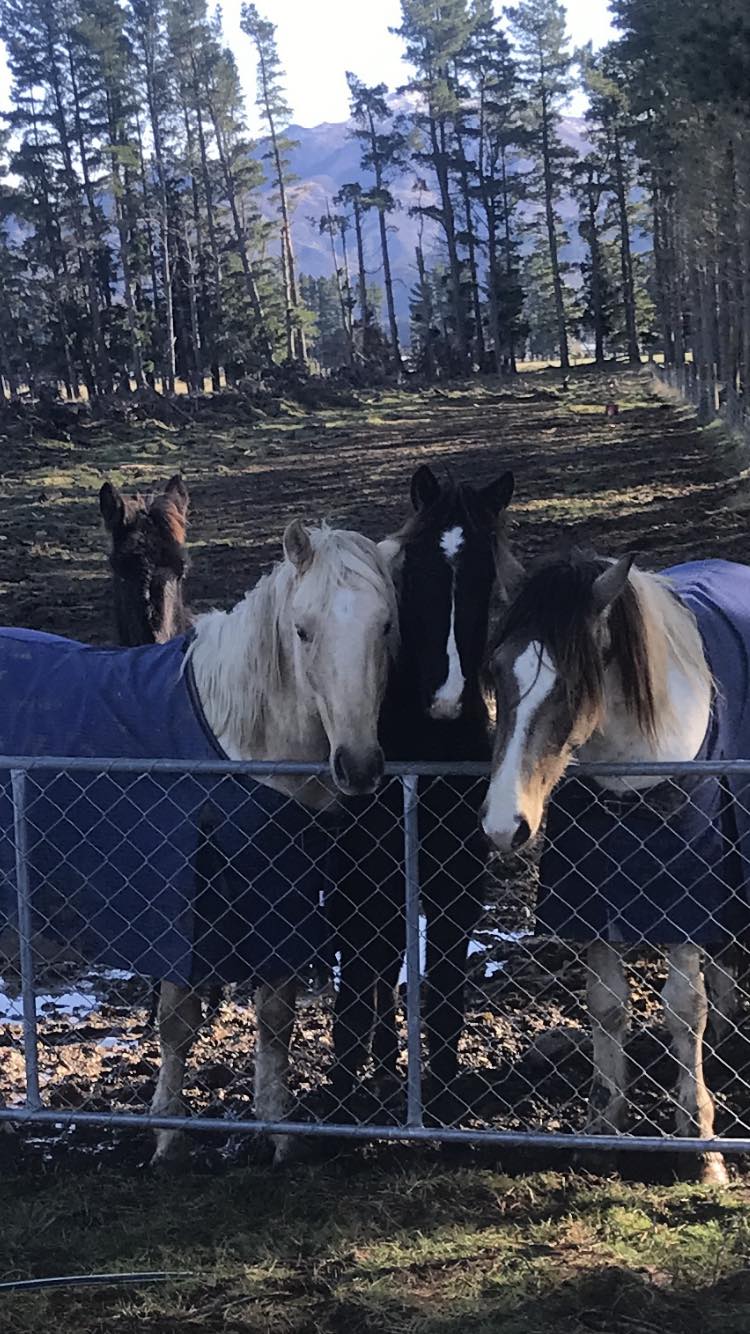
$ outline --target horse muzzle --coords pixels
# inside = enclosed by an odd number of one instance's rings
[[[535,841],[536,831],[532,832],[529,822],[520,813],[516,813],[512,819],[500,825],[495,822],[490,804],[486,802],[480,814],[482,828],[487,838],[496,850],[505,854],[519,851]]]
[[[343,744],[336,749],[332,756],[331,767],[334,780],[337,786],[346,796],[357,796],[371,794],[376,791],[384,772],[384,757],[382,749],[378,746],[362,752],[356,752]]]

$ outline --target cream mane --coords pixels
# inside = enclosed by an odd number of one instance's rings
[[[312,705],[294,678],[291,603],[299,575],[287,557],[272,567],[231,611],[212,610],[195,618],[195,637],[188,654],[211,727],[234,758],[325,760],[328,747],[319,721],[310,717]],[[306,598],[325,617],[337,590],[346,587],[356,592],[368,587],[384,600],[392,623],[391,644],[395,647],[398,618],[396,597],[387,560],[375,543],[357,533],[322,526],[308,530],[314,553],[312,565],[304,575]]]
[[[628,578],[635,591],[643,621],[654,694],[656,731],[660,734],[679,728],[678,703],[670,687],[669,670],[677,666],[698,690],[714,690],[714,681],[704,652],[702,640],[694,613],[677,598],[668,577],[633,567]]]

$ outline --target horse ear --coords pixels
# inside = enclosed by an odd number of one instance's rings
[[[164,493],[177,507],[181,512],[183,519],[187,519],[190,500],[188,489],[182,479],[179,475],[175,475],[165,484]]]
[[[426,508],[435,502],[439,496],[441,490],[440,483],[429,466],[425,464],[418,467],[412,478],[410,491],[412,504],[415,510]]]
[[[105,482],[100,489],[99,496],[99,505],[101,514],[107,528],[111,532],[123,525],[125,507],[124,500],[118,488],[109,482]]]
[[[507,471],[480,490],[480,497],[494,515],[497,515],[509,505],[514,492],[514,473]]]
[[[592,602],[595,615],[600,615],[617,600],[627,586],[630,571],[634,561],[634,554],[628,554],[608,566],[595,580],[592,587]]]
[[[284,551],[287,558],[296,568],[299,574],[304,574],[312,564],[314,556],[314,550],[309,533],[300,519],[295,519],[289,523],[284,533],[283,540]]]

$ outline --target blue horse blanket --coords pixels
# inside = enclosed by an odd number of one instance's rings
[[[747,921],[747,892],[750,881],[750,781],[743,775],[719,778],[671,779],[639,794],[614,795],[591,780],[573,778],[562,784],[549,805],[545,850],[541,858],[537,926],[539,933],[586,941],[599,937],[613,941],[669,944],[688,940],[713,946],[727,943]],[[718,761],[750,758],[750,567],[714,560],[677,565],[664,571],[677,597],[694,612],[716,685],[710,722],[698,759]]]
[[[271,980],[280,974],[304,971],[325,950],[326,934],[321,908],[330,840],[321,823],[303,805],[249,778],[220,775],[29,771],[27,779],[29,871],[34,933],[41,940],[69,946],[88,963],[122,968],[187,985],[207,981]],[[185,636],[163,645],[129,649],[103,649],[32,631],[0,628],[0,754],[9,757],[105,757],[109,759],[207,761],[226,758],[207,725],[196,693]],[[10,771],[0,763],[0,934],[15,927],[17,908],[13,807]]]

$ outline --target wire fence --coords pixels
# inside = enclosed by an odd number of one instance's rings
[[[391,766],[377,795],[326,809],[319,767],[299,764],[188,764],[8,757],[0,760],[0,1120],[35,1131],[81,1126],[184,1128],[207,1134],[269,1131],[359,1139],[497,1143],[538,1147],[750,1152],[750,1052],[744,1032],[748,998],[742,943],[748,915],[737,819],[724,786],[731,777],[750,779],[750,763],[576,767],[561,789],[574,814],[533,853],[500,860],[478,832],[488,770],[480,764]],[[708,990],[707,1081],[717,1108],[717,1134],[674,1134],[675,1086],[691,1074],[664,1014],[665,946],[689,939],[700,945]],[[619,1010],[613,1032],[627,1048],[629,1116],[593,1130],[589,1092],[594,1074],[586,941],[605,939],[624,960],[629,1000],[616,988]],[[253,1075],[256,1059],[255,984],[293,975],[299,979],[290,1079],[292,1101],[282,1122],[255,1116]],[[149,1016],[156,977],[199,994],[205,1014],[189,1058],[185,1087],[190,1116],[151,1113],[159,1071],[158,1037]],[[681,823],[686,809],[705,813],[705,785],[721,788],[722,845],[705,859],[701,831]],[[613,830],[626,832],[627,844],[609,843]]]

